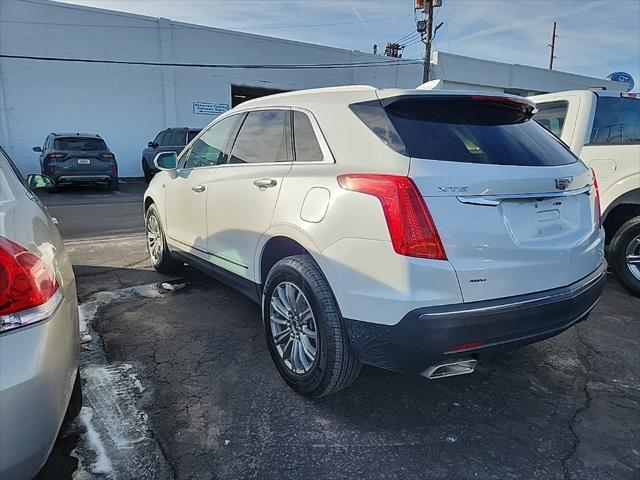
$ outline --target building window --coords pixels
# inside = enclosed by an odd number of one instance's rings
[[[233,85],[232,84],[231,89],[232,108],[246,101],[274,94],[287,92],[284,90],[264,88]]]

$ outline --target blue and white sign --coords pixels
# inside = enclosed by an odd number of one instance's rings
[[[193,102],[193,113],[196,114],[213,115],[217,115],[221,114],[225,112],[229,109],[229,105],[222,103],[200,102]]]
[[[627,92],[631,91],[634,88],[635,84],[633,77],[629,73],[623,72],[614,72],[607,76],[607,80],[623,83],[627,85]]]

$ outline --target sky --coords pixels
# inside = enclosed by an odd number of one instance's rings
[[[443,0],[443,6],[436,9],[434,26],[444,21],[434,40],[435,50],[503,62],[548,67],[553,20],[558,23],[554,69],[603,78],[615,71],[626,71],[634,77],[637,91],[640,83],[640,0]],[[383,52],[385,43],[409,38],[403,57],[420,58],[424,47],[418,40],[411,45],[415,30],[413,0],[63,0],[69,3],[80,4],[259,34],[368,52],[375,42]]]

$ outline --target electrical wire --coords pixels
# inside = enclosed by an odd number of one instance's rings
[[[0,54],[0,58],[44,61],[78,63],[107,64],[149,66],[176,67],[205,68],[248,69],[300,70],[315,69],[361,68],[366,68],[392,66],[397,66],[399,62],[405,65],[419,63],[418,59],[398,59],[367,62],[339,63],[309,64],[214,64],[149,62],[118,60],[109,60],[36,56],[18,55]]]
[[[415,34],[401,42],[397,42],[400,43],[405,44],[405,45],[416,40],[422,38],[422,36],[417,32],[415,32]]]
[[[408,38],[409,38],[416,34],[417,33],[415,30],[405,35],[396,41],[395,43],[401,43],[408,40]]]

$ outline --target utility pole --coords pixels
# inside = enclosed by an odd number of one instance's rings
[[[423,40],[425,44],[424,61],[423,79],[423,83],[429,82],[430,72],[430,66],[431,48],[433,33],[433,0],[425,0],[424,4],[423,12],[427,16],[426,31],[426,40],[427,41]]]
[[[556,33],[556,28],[557,24],[554,20],[553,26],[552,39],[551,44],[547,44],[551,47],[550,60],[549,69],[553,71],[553,65],[555,57],[555,41],[558,36]]]

